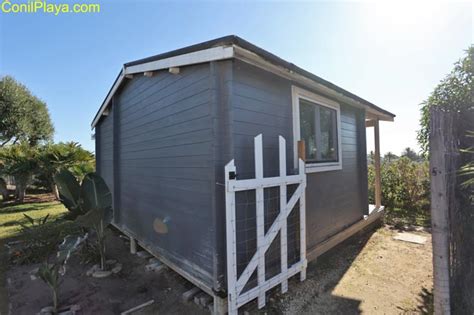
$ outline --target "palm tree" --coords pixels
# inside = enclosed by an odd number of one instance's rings
[[[421,159],[419,155],[412,149],[408,147],[402,152],[401,156],[403,157],[403,156],[408,158],[413,161],[420,161]]]
[[[13,145],[1,148],[0,153],[1,172],[4,174],[13,176],[15,180],[16,190],[15,196],[19,202],[23,202],[27,186],[31,180],[32,176],[38,169],[38,152],[37,148],[33,147],[26,143],[19,144]]]
[[[398,156],[392,153],[392,152],[388,152],[384,155],[383,160],[388,162],[389,162],[389,163],[399,158],[398,157]]]
[[[76,142],[69,142],[63,143],[62,142],[55,144],[48,144],[41,148],[39,157],[40,165],[40,172],[45,176],[56,199],[59,199],[59,193],[53,177],[62,169],[70,169],[75,176],[80,180],[88,173],[93,172],[95,167],[94,164],[94,155],[90,152],[82,148],[81,145]]]

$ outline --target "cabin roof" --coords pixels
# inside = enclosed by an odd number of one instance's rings
[[[392,121],[396,115],[346,90],[275,55],[235,35],[230,35],[197,44],[130,62],[124,64],[91,124],[92,128],[94,128],[110,104],[112,97],[125,79],[135,74],[200,63],[235,58],[241,59],[254,64],[264,69],[268,69],[280,75],[285,76],[305,84],[313,84],[316,88],[333,93],[336,98],[342,98],[353,105],[365,108],[369,114],[381,120]]]

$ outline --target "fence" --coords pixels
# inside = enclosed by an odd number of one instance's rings
[[[227,275],[229,315],[237,314],[238,307],[258,297],[258,308],[265,306],[265,292],[280,284],[282,292],[286,292],[288,287],[288,278],[300,272],[301,281],[306,277],[305,193],[306,183],[306,178],[303,161],[299,160],[299,173],[295,175],[287,175],[286,150],[286,143],[283,137],[279,136],[279,177],[263,177],[263,155],[262,134],[254,139],[255,171],[255,179],[237,179],[237,170],[233,160],[225,166],[226,186],[226,206],[227,266]],[[296,239],[298,241],[299,253],[294,252]],[[289,247],[288,241],[293,242]],[[299,217],[295,216],[297,210]],[[287,226],[290,221],[292,226]],[[288,251],[288,247],[293,250]]]
[[[474,138],[466,136],[469,130],[474,130],[474,112],[462,113],[447,110],[433,106],[430,112],[430,152],[432,223],[434,278],[434,300],[435,314],[474,314],[474,291],[472,286],[474,282],[474,220],[473,187],[466,187],[461,184],[468,179],[459,172],[460,167],[473,160],[473,155],[462,149],[474,146]]]

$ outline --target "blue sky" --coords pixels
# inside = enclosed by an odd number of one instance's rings
[[[91,151],[95,148],[91,136],[90,123],[122,65],[126,62],[229,34],[235,34],[396,114],[395,123],[383,123],[381,129],[381,151],[399,153],[407,146],[418,148],[416,142],[420,104],[463,54],[465,49],[473,42],[473,6],[472,2],[440,3],[434,1],[424,2],[295,2],[210,2],[106,1],[96,0],[102,6],[99,14],[66,14],[55,16],[42,13],[30,14],[0,14],[0,75],[10,74],[29,87],[34,94],[47,102],[56,131],[55,141],[77,141]],[[368,138],[369,149],[373,146],[372,137]],[[11,0],[16,3],[26,0]],[[69,0],[62,3],[74,3]]]

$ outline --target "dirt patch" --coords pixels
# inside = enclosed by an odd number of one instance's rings
[[[73,304],[80,304],[83,314],[118,314],[133,307],[153,299],[155,303],[151,307],[155,313],[178,314],[205,314],[209,313],[192,303],[185,303],[181,301],[181,294],[193,286],[190,283],[173,271],[166,269],[159,273],[145,271],[146,260],[129,253],[127,243],[114,232],[111,232],[108,241],[108,258],[117,260],[123,264],[123,269],[119,274],[103,279],[97,279],[84,275],[91,265],[81,264],[77,256],[73,257],[69,262],[66,275],[63,279],[59,297],[61,305],[65,306]],[[12,314],[36,314],[41,308],[51,305],[51,298],[49,288],[40,280],[31,280],[29,272],[39,265],[11,266],[6,275]]]
[[[431,235],[425,232],[415,232],[427,238],[427,242],[423,245],[394,240],[393,236],[398,232],[385,226],[372,234],[365,234],[348,241],[335,248],[308,266],[308,276],[306,281],[302,282],[292,279],[289,286],[289,294],[283,295],[277,294],[273,297],[275,301],[271,308],[285,314],[384,314],[417,313],[429,312],[432,287],[432,268]]]
[[[279,293],[280,287],[275,288],[268,295],[267,307],[261,311],[272,314],[385,314],[418,313],[428,311],[432,287],[431,234],[424,232],[413,232],[428,238],[427,242],[423,245],[394,240],[393,236],[399,231],[384,227],[373,233],[367,233],[357,236],[333,249],[308,266],[306,281],[300,283],[297,275],[290,280],[288,293],[283,295]],[[129,253],[127,243],[115,233],[110,233],[108,257],[117,260],[123,264],[123,270],[117,275],[103,279],[96,279],[85,276],[85,272],[91,265],[80,264],[77,257],[71,260],[60,294],[61,305],[80,304],[84,314],[116,314],[153,299],[155,303],[136,314],[208,314],[209,310],[205,310],[192,303],[181,302],[181,294],[191,288],[192,284],[168,268],[161,273],[145,272],[145,260]],[[39,280],[31,281],[29,271],[38,265],[12,266],[7,273],[9,296],[13,314],[33,314],[43,307],[50,305],[50,294],[46,285]],[[252,314],[259,312],[253,302],[240,309]]]

